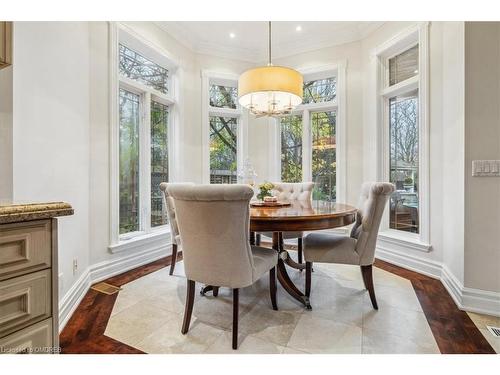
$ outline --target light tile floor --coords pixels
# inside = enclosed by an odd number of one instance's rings
[[[314,265],[311,301],[314,310],[308,312],[278,286],[278,311],[272,311],[268,288],[268,281],[265,276],[253,286],[240,290],[240,315],[239,348],[236,352],[231,349],[232,303],[231,291],[222,287],[218,297],[196,295],[190,330],[186,336],[179,333],[182,324],[186,284],[182,262],[176,265],[174,276],[169,276],[167,267],[125,285],[119,294],[106,330],[106,335],[148,353],[241,353],[297,354],[316,353],[440,353],[410,281],[375,267],[374,278],[379,307],[379,311],[373,310],[367,293],[364,289],[359,267],[340,265]],[[290,269],[290,275],[300,289],[304,287],[304,274]]]
[[[474,313],[468,313],[469,316],[474,323],[479,329],[483,335],[490,344],[496,353],[500,354],[500,338],[494,337],[491,333],[487,328],[487,325],[500,328],[500,317],[497,317],[486,315]]]

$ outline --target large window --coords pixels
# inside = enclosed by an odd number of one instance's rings
[[[302,182],[302,177],[302,116],[298,115],[291,115],[281,119],[281,181],[286,182]]]
[[[120,74],[126,77],[151,87],[160,92],[166,94],[168,93],[168,70],[161,66],[144,57],[140,54],[129,48],[121,44],[119,45],[119,66]]]
[[[140,96],[120,88],[119,97],[119,133],[120,143],[119,150],[120,178],[119,182],[120,210],[120,233],[134,232],[139,230],[139,212],[140,208],[139,201],[139,130],[140,108]]]
[[[233,184],[238,182],[238,172],[243,160],[243,149],[247,138],[242,131],[245,127],[245,115],[238,104],[237,89],[237,76],[202,71],[202,82],[203,150],[203,182],[214,184]]]
[[[119,158],[118,162],[119,172],[119,207],[118,230],[121,240],[148,233],[155,228],[163,225],[163,202],[159,184],[169,180],[169,156],[170,112],[175,103],[171,95],[171,88],[169,76],[169,69],[156,61],[155,56],[163,62],[161,55],[155,51],[148,54],[139,52],[121,42],[118,48],[118,97],[119,137],[118,148]]]
[[[308,74],[304,75],[304,97],[303,104],[297,107],[291,116],[282,117],[279,121],[281,150],[281,165],[280,174],[282,182],[292,182],[311,181],[315,183],[313,194],[313,200],[335,202],[337,198],[337,186],[338,182],[337,173],[337,120],[338,106],[337,95],[338,69],[321,72],[315,72],[308,80]]]
[[[428,26],[424,22],[404,31],[377,49],[377,82],[378,92],[377,99],[378,107],[377,130],[380,134],[377,155],[377,176],[379,180],[392,182],[396,189],[390,199],[388,211],[381,226],[381,240],[384,241],[384,236],[391,236],[403,245],[408,241],[422,244],[422,249],[427,249],[429,238],[429,154],[427,106],[428,90],[427,76],[428,66]]]
[[[168,124],[169,110],[168,106],[159,102],[153,100],[151,103],[151,187],[150,191],[151,195],[151,227],[162,225],[163,199],[162,194],[158,187],[160,183],[169,181],[168,166]]]
[[[393,229],[418,233],[419,229],[418,168],[419,135],[418,126],[418,86],[416,89],[412,78],[418,75],[418,45],[415,45],[388,59],[389,72],[388,81],[389,90],[386,95],[387,117],[389,132],[389,180],[396,185],[396,192],[391,196],[389,228]],[[397,92],[391,93],[389,88],[399,85]]]
[[[330,77],[322,79],[311,80],[304,83],[303,92],[303,103],[305,104],[310,103],[329,102],[334,100],[336,96],[336,77]]]
[[[210,116],[209,122],[210,124],[210,183],[237,183],[237,174],[237,119],[233,117]]]
[[[336,131],[336,113],[333,111],[322,112],[313,112],[311,116],[312,144],[312,176],[315,183],[315,187],[313,199],[317,200],[336,201],[336,141],[335,137]]]

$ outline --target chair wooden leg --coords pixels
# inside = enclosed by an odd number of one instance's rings
[[[310,297],[311,288],[312,268],[312,262],[307,262],[306,260],[306,266],[305,285],[305,295],[308,297]]]
[[[191,280],[187,280],[187,292],[186,297],[184,317],[183,324],[181,332],[182,334],[186,334],[188,332],[192,313],[194,303],[195,287],[195,281]]]
[[[239,290],[240,289],[237,288],[233,289],[233,317],[232,338],[232,349],[236,351],[238,344],[238,325],[239,303]]]
[[[299,239],[298,237],[298,263],[301,264],[303,263],[303,240],[301,236]],[[303,271],[301,270],[300,270],[301,272]]]
[[[172,248],[171,263],[169,272],[169,276],[173,274],[177,258],[177,244],[172,244]]]
[[[215,286],[213,286],[213,295],[214,297],[218,297],[219,289],[219,287]]]
[[[250,230],[250,234],[249,239],[250,245],[255,245],[255,232],[251,231]]]
[[[255,242],[256,246],[260,246],[261,242],[261,234],[258,233],[254,236],[256,236],[255,239],[256,237]]]
[[[372,265],[369,265],[365,266],[361,266],[362,277],[363,277],[364,284],[369,293],[370,299],[372,303],[373,308],[377,310],[378,310],[378,305],[376,299],[374,288],[373,280]]]
[[[277,301],[277,292],[276,271],[276,267],[274,267],[269,271],[270,281],[270,296],[273,309],[274,310],[278,310]]]

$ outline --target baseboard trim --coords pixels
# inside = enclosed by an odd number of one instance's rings
[[[440,280],[460,310],[485,314],[500,317],[500,293],[464,287],[463,285],[448,268],[440,262],[424,258],[396,250],[386,248],[382,246],[378,245],[376,251],[376,257],[379,259],[406,269],[417,272],[436,279]]]
[[[67,323],[85,295],[92,285],[106,279],[165,257],[171,254],[171,243],[167,247],[163,246],[158,248],[148,249],[114,259],[108,260],[89,266],[63,297],[59,304],[59,331],[60,333]]]
[[[376,257],[380,259],[409,270],[417,272],[436,279],[441,279],[441,263],[418,256],[391,249],[378,245],[377,244],[376,253]]]
[[[77,280],[59,302],[59,331],[60,333],[74,312],[76,308],[80,303],[86,293],[89,289],[91,285],[89,270],[88,267],[85,271]]]
[[[464,287],[463,285],[446,266],[443,265],[441,281],[459,308],[464,311],[478,313],[500,317],[500,293]]]

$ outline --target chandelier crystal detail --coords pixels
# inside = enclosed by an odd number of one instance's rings
[[[268,65],[255,68],[246,71],[239,77],[238,84],[238,90],[239,102],[241,106],[246,108],[253,114],[259,117],[265,116],[278,117],[290,114],[294,108],[302,103],[303,91],[303,76],[297,71],[287,67],[273,65],[271,57],[272,47],[272,35],[271,22],[269,22],[269,38]]]

